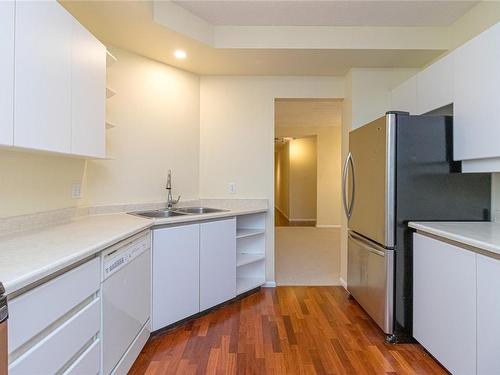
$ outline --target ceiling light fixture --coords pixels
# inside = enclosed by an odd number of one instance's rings
[[[174,56],[178,59],[185,59],[187,57],[187,53],[183,50],[177,50],[174,52]]]

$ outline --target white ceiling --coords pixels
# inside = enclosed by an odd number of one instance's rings
[[[174,2],[199,17],[214,25],[249,26],[448,26],[472,8],[479,1],[431,1],[427,0],[413,1],[345,1],[329,0],[318,1],[314,0],[276,1],[250,0],[213,1],[209,0],[202,1],[176,0]]]
[[[277,99],[275,102],[275,127],[341,127],[342,101],[333,99]]]

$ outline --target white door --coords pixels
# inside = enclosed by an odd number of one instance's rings
[[[15,4],[13,0],[11,1],[4,1],[0,2],[0,145],[12,146],[13,142],[13,109],[14,87],[14,18]]]
[[[236,295],[236,218],[205,223],[200,224],[200,311],[205,310],[235,297]]]
[[[57,1],[17,1],[16,5],[15,30],[15,65],[14,146],[69,153],[71,140],[71,48],[73,19]]]
[[[71,152],[74,154],[98,157],[105,157],[105,102],[106,80],[106,47],[74,19],[73,25],[72,58],[72,115]]]
[[[167,228],[155,229],[153,235],[152,314],[152,329],[157,330],[171,324],[188,317],[199,312],[199,224],[193,224]]]
[[[459,160],[500,157],[500,148],[498,142],[500,138],[500,118],[497,113],[500,105],[500,22],[493,26],[456,50],[454,59],[454,159]]]
[[[466,375],[475,374],[476,370],[476,260],[475,253],[463,249],[419,234],[414,234],[413,265],[413,335],[443,366],[453,374],[460,375]]]
[[[499,354],[500,342],[500,281],[500,260],[477,254],[477,357],[477,374],[500,374],[500,358]]]

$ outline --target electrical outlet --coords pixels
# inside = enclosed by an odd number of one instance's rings
[[[82,198],[81,191],[81,184],[79,183],[73,183],[71,187],[71,194],[72,198],[77,199],[78,199]]]
[[[232,183],[229,183],[229,193],[231,194],[235,194],[236,192],[236,184],[234,182],[230,182]]]

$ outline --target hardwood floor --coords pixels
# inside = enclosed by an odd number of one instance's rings
[[[417,344],[385,344],[382,332],[368,317],[355,301],[349,298],[342,287],[280,287],[264,289],[239,301],[214,311],[172,331],[154,337],[148,342],[131,370],[129,374],[446,374],[445,370],[438,364]]]

